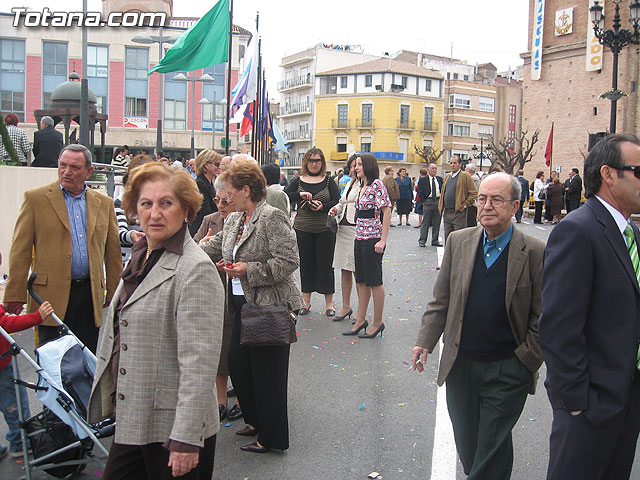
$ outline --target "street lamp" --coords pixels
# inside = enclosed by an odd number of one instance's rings
[[[149,44],[158,43],[159,49],[159,53],[158,62],[163,56],[163,43],[168,43],[173,44],[178,40],[179,36],[175,35],[168,36],[163,36],[163,30],[160,26],[158,30],[159,35],[149,35],[148,33],[144,32],[135,36],[131,40],[132,42],[142,44]],[[156,153],[162,150],[162,91],[163,93],[162,85],[163,73],[158,72],[159,77],[158,94],[158,109],[157,132]]]
[[[635,0],[629,5],[631,22],[633,26],[633,32],[626,29],[621,29],[620,6],[621,0],[612,0],[615,4],[615,12],[613,22],[613,30],[604,30],[605,16],[603,12],[603,8],[598,0],[590,9],[590,17],[595,35],[598,39],[600,44],[607,46],[611,49],[613,56],[612,90],[602,95],[611,101],[610,128],[610,133],[615,133],[616,127],[617,100],[626,94],[617,88],[618,66],[618,57],[623,48],[630,43],[635,44],[639,44],[640,24],[640,0]]]
[[[213,150],[215,151],[216,146],[215,139],[215,131],[217,120],[217,114],[216,105],[226,105],[226,99],[224,98],[219,102],[217,102],[216,97],[216,92],[214,89],[213,94],[213,102],[207,98],[202,98],[198,103],[202,105],[212,105],[212,140]]]
[[[210,83],[216,81],[209,74],[205,74],[199,77],[193,76],[186,76],[182,73],[178,74],[171,79],[175,81],[191,82],[192,86],[192,99],[191,140],[191,149],[190,158],[195,158],[194,130],[195,122],[195,82]]]
[[[485,156],[484,152],[486,149],[487,155],[487,159],[488,157],[488,153],[489,153],[491,149],[491,145],[487,145],[485,150],[485,148],[483,144],[483,139],[481,136],[480,141],[481,139],[481,144],[479,157],[480,159],[479,164],[480,170],[482,173],[483,160]],[[475,158],[478,158],[477,154],[476,154],[478,150],[477,146],[474,144],[471,150],[474,152],[473,154]]]

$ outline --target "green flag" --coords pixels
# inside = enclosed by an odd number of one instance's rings
[[[178,71],[191,71],[226,62],[228,58],[229,24],[230,17],[229,10],[229,0],[220,0],[213,8],[186,31],[166,53],[159,63],[149,70],[148,75],[156,71],[164,73]]]

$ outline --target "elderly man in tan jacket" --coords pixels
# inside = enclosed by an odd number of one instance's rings
[[[461,162],[459,157],[453,155],[449,162],[451,168],[451,172],[445,176],[439,203],[439,208],[440,212],[443,216],[445,240],[445,244],[450,233],[467,227],[467,209],[473,205],[478,191],[471,176],[466,172],[461,170]]]

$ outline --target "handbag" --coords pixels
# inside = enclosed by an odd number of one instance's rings
[[[335,216],[329,215],[327,215],[326,228],[333,233],[336,233],[338,229],[338,225]]]
[[[546,190],[541,190],[538,194],[539,201],[540,200],[546,200],[547,196],[546,194]]]
[[[295,322],[296,316],[292,311],[289,303],[281,300],[269,265],[265,263],[265,268],[270,284],[274,291],[276,298],[276,302],[270,305],[259,305],[255,304],[256,294],[254,290],[254,302],[243,304],[241,311],[241,321],[240,344],[246,346],[277,346],[288,345],[297,341]]]

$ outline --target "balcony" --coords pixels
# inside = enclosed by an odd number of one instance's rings
[[[350,123],[349,119],[332,119],[331,123],[331,127],[334,129],[349,129],[350,127]]]
[[[415,130],[415,121],[411,120],[413,121],[408,121],[404,122],[400,121],[398,125],[398,130]]]
[[[330,161],[346,161],[348,158],[348,152],[340,152],[332,151],[330,154]]]
[[[294,89],[299,88],[304,88],[313,86],[312,79],[310,72],[309,74],[303,76],[293,77],[285,80],[278,83],[278,90],[280,92]]]
[[[312,106],[311,102],[300,102],[293,104],[287,104],[280,106],[279,111],[279,116],[290,116],[302,114],[307,114],[312,112]]]
[[[299,129],[290,131],[286,130],[283,133],[285,138],[287,142],[301,142],[308,141],[312,139],[312,130],[306,129]]]
[[[436,122],[432,122],[430,123],[423,123],[423,127],[422,130],[426,132],[436,132],[440,131],[440,124]]]
[[[372,119],[366,120],[360,119],[356,119],[356,128],[361,129],[374,129],[375,127],[375,123]]]

